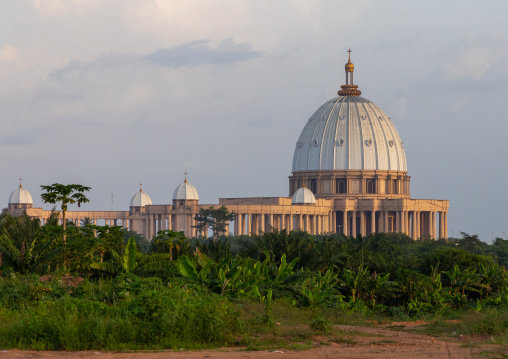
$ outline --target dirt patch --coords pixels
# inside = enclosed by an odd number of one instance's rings
[[[133,353],[121,352],[88,351],[82,352],[45,352],[14,350],[0,350],[0,359],[42,358],[83,359],[93,358],[98,359],[156,359],[169,358],[173,359],[196,358],[219,358],[223,359],[242,358],[257,358],[261,359],[282,357],[287,358],[343,358],[347,359],[360,358],[393,358],[397,359],[438,358],[448,359],[461,358],[480,358],[480,352],[488,351],[508,354],[508,348],[500,346],[480,344],[487,338],[478,336],[450,337],[442,337],[436,338],[411,332],[395,330],[383,327],[370,327],[348,326],[334,326],[340,334],[333,336],[320,335],[313,338],[313,348],[305,351],[294,351],[283,349],[264,351],[246,351],[242,348],[224,348],[215,350],[193,351],[174,351],[140,352]]]

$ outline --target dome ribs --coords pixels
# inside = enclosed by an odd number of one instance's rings
[[[360,125],[357,118],[351,120],[350,113],[350,109],[352,98],[347,96],[347,104],[348,102],[347,111],[348,111],[346,119],[348,120],[349,126],[348,136],[349,158],[349,165],[347,169],[361,170],[363,161],[362,159],[363,155],[362,141],[363,141]]]
[[[334,135],[334,160],[329,168],[325,168],[328,169],[332,168],[337,169],[346,169],[349,163],[348,154],[349,153],[348,148],[349,139],[348,136],[348,121],[343,121],[339,120],[340,113],[344,107],[345,97],[340,97],[338,101],[341,104],[337,110],[337,118]],[[341,140],[341,139],[345,141],[340,145],[336,142]]]

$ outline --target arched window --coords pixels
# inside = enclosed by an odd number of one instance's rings
[[[317,180],[315,179],[311,179],[311,184],[310,188],[313,193],[316,194],[317,194]]]
[[[367,193],[370,194],[374,194],[375,192],[375,181],[373,180],[367,180],[367,184],[366,182],[367,188]]]
[[[398,194],[397,185],[397,180],[393,180],[393,184],[392,191],[393,194]]]
[[[336,192],[340,194],[347,193],[347,184],[346,180],[342,179],[338,179],[336,183]]]

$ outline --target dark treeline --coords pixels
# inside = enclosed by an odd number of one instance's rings
[[[56,213],[44,224],[27,216],[13,217],[7,214],[0,215],[0,348],[58,349],[73,350],[100,349],[176,348],[227,345],[233,343],[251,327],[241,316],[244,306],[261,305],[263,311],[255,316],[262,327],[274,327],[274,302],[296,311],[305,310],[326,316],[315,319],[319,323],[328,322],[330,317],[343,318],[350,316],[404,320],[412,318],[459,318],[469,311],[482,312],[482,316],[472,329],[476,333],[495,335],[506,331],[508,300],[508,242],[500,238],[488,245],[474,236],[463,233],[460,239],[414,241],[400,233],[380,233],[363,238],[354,238],[336,234],[317,236],[298,231],[289,232],[273,230],[262,235],[189,239],[182,232],[162,231],[150,242],[138,234],[118,227],[96,226],[84,219],[78,227],[68,221],[65,238]]]
[[[275,230],[256,236],[249,236],[189,239],[181,232],[163,231],[150,242],[138,234],[116,227],[90,225],[85,219],[78,228],[69,222],[67,229],[67,243],[62,242],[62,227],[57,225],[57,214],[42,227],[38,220],[23,216],[16,218],[3,213],[0,217],[0,270],[3,277],[12,273],[44,275],[55,273],[66,273],[91,280],[128,274],[170,282],[176,279],[222,296],[238,299],[251,299],[269,302],[278,298],[286,299],[300,307],[336,306],[344,310],[368,310],[388,311],[394,308],[409,315],[418,315],[424,313],[438,313],[455,308],[475,308],[479,311],[482,306],[502,306],[507,303],[508,275],[505,269],[508,262],[508,241],[498,238],[491,244],[484,243],[475,235],[462,234],[462,238],[443,240],[424,240],[414,241],[401,233],[379,233],[362,238],[354,238],[336,234],[315,236],[299,231],[288,232]]]

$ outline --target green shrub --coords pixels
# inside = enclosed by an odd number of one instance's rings
[[[310,325],[310,328],[314,330],[314,331],[321,332],[325,333],[330,332],[332,326],[332,322],[326,318],[322,317],[318,317],[313,320]]]
[[[26,285],[11,288],[9,293],[1,292],[0,309],[0,347],[7,348],[58,350],[125,349],[152,348],[192,347],[207,345],[225,345],[231,342],[234,335],[240,333],[241,325],[238,316],[229,302],[223,297],[194,288],[175,287],[171,288],[160,281],[146,280],[128,277],[123,280],[98,281],[97,283],[85,283],[79,291],[80,296],[73,292],[53,297],[50,290],[44,290],[40,296],[34,297],[27,288],[34,288],[41,283],[31,278],[26,278]],[[13,305],[13,298],[19,299],[24,305]],[[0,287],[6,287],[6,283],[1,283]]]

